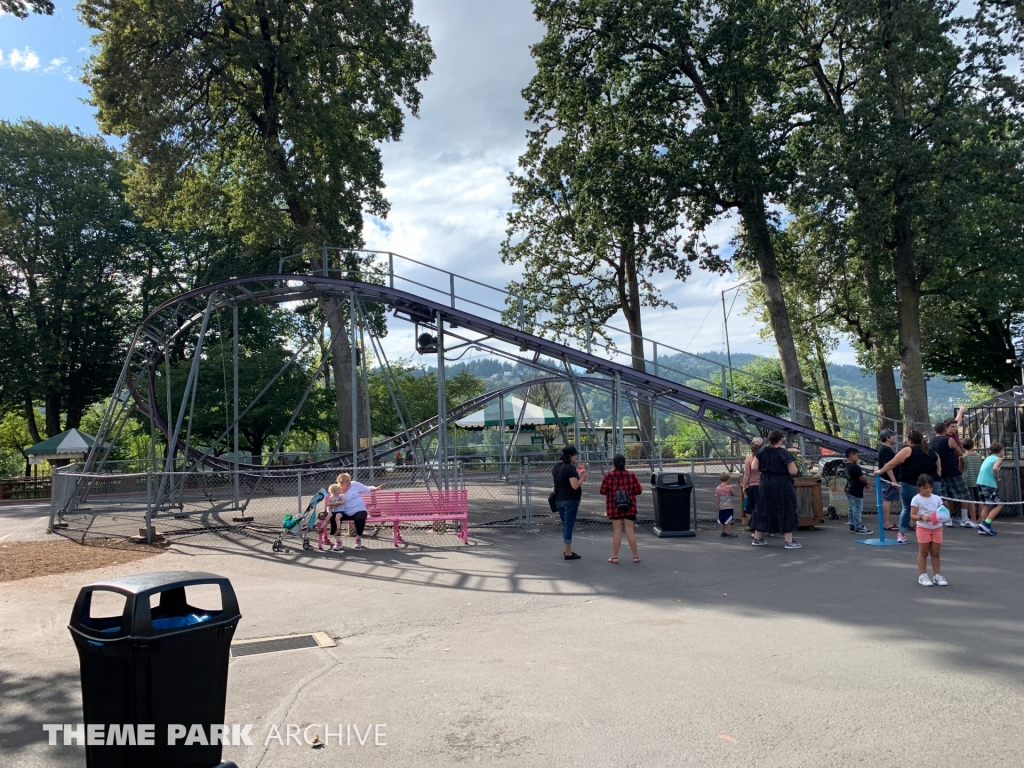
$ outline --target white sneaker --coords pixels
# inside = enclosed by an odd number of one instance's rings
[[[953,527],[953,523],[952,520],[949,520],[945,522],[945,527]]]
[[[975,527],[974,523],[969,520],[963,520],[959,523],[961,528],[973,528]]]
[[[921,574],[919,577],[919,584],[923,586],[932,586],[933,582],[930,577],[926,574]]]
[[[939,574],[935,574],[933,581],[934,584],[940,586],[947,586],[948,582],[943,576]]]

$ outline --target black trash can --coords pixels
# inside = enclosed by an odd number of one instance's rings
[[[69,627],[79,654],[85,724],[104,725],[104,744],[85,745],[88,768],[207,768],[234,765],[221,762],[222,743],[210,744],[212,725],[223,725],[230,645],[240,615],[235,594],[227,578],[203,572],[159,572],[125,577],[82,587],[76,602]],[[192,585],[218,585],[222,604],[218,610],[188,605],[185,588]],[[122,615],[104,618],[92,617],[93,594],[113,591],[126,599]],[[202,727],[205,736],[186,746],[187,734],[168,745],[169,724],[181,725],[190,731],[195,723]],[[119,733],[112,733],[111,725],[118,725]],[[124,731],[134,725],[129,738]]]
[[[675,471],[661,471],[652,473],[651,484],[653,491],[653,499],[655,518],[654,533],[659,537],[694,537],[696,532],[691,529],[691,502],[693,487],[691,474]]]

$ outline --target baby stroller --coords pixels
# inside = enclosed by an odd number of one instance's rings
[[[314,528],[317,517],[317,506],[327,497],[328,493],[326,489],[320,489],[312,498],[309,504],[301,515],[294,516],[290,514],[286,515],[282,521],[282,529],[272,546],[273,552],[280,552],[285,549],[284,538],[288,536],[300,536],[303,550],[308,550],[310,546],[310,533]]]

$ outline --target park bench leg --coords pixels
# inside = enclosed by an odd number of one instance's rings
[[[463,518],[461,525],[461,536],[463,543],[468,545],[468,518]]]
[[[399,523],[396,519],[393,524],[393,530],[394,546],[398,547],[401,540],[399,525]]]

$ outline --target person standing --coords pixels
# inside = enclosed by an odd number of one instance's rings
[[[587,477],[586,469],[577,470],[579,458],[577,449],[572,445],[564,447],[559,461],[552,470],[556,505],[562,525],[562,532],[565,560],[576,560],[581,559],[580,555],[572,551],[572,540],[573,530],[582,496],[582,485]]]
[[[731,473],[723,471],[720,475],[720,482],[715,491],[718,511],[718,519],[721,531],[720,535],[724,538],[737,538],[737,534],[733,533],[734,503],[735,494],[731,485]]]
[[[919,582],[922,586],[945,586],[949,583],[941,574],[941,556],[940,552],[943,539],[943,521],[940,511],[945,512],[942,498],[932,492],[933,488],[930,475],[926,473],[920,476],[917,483],[917,493],[911,501],[912,516],[916,521],[916,535],[919,546],[918,560]],[[929,578],[927,571],[927,561],[930,555],[932,565],[933,577]],[[948,517],[948,512],[943,516]]]
[[[978,483],[979,495],[983,504],[981,515],[984,519],[978,524],[979,534],[995,536],[996,532],[992,527],[992,523],[1002,509],[1002,503],[998,494],[998,484],[997,480],[1003,457],[1004,446],[998,442],[992,444],[989,449],[989,455],[982,464],[978,477]]]
[[[847,481],[844,491],[848,502],[849,513],[848,518],[851,533],[860,534],[869,534],[873,532],[863,525],[862,515],[864,499],[864,489],[868,483],[867,477],[859,464],[859,453],[856,448],[847,448],[846,454],[845,474]]]
[[[752,517],[754,511],[757,505],[760,490],[759,486],[761,473],[752,469],[753,463],[757,454],[764,446],[764,438],[756,437],[750,442],[750,453],[745,457],[743,472],[740,482],[744,495],[744,509],[748,518]]]
[[[752,464],[752,470],[761,473],[758,503],[750,522],[755,531],[752,544],[756,546],[765,546],[764,534],[779,532],[784,533],[786,549],[797,549],[803,546],[792,538],[798,527],[798,511],[792,478],[798,473],[794,456],[783,447],[784,433],[775,429],[768,436],[769,445],[759,451]]]
[[[980,454],[976,452],[973,440],[966,438],[963,442],[964,454],[961,459],[963,470],[963,478],[968,490],[968,497],[972,502],[966,506],[969,514],[966,526],[961,522],[961,527],[977,528],[979,523],[983,519],[980,515],[981,510],[978,483],[978,478],[983,460]]]
[[[929,449],[939,457],[941,470],[941,482],[936,482],[933,475],[934,494],[945,499],[966,500],[968,494],[966,486],[963,480],[960,465],[960,461],[963,451],[959,443],[947,434],[948,423],[944,421],[935,424],[935,436],[931,439]],[[952,527],[952,519],[946,523],[947,527]]]
[[[913,429],[908,435],[908,444],[894,455],[891,460],[874,472],[875,475],[885,475],[898,466],[902,506],[897,537],[897,543],[907,543],[906,535],[910,532],[911,514],[911,501],[917,493],[917,480],[921,474],[927,474],[931,477],[941,472],[939,457],[930,453],[921,432]]]
[[[892,524],[890,519],[892,503],[900,501],[900,487],[898,477],[894,470],[890,470],[882,479],[883,483],[882,502],[883,517],[881,523],[885,531],[899,531],[898,526]],[[896,453],[893,447],[895,440],[895,433],[889,429],[883,429],[879,434],[878,439],[881,444],[878,453],[878,467],[880,468],[884,466],[895,457]]]
[[[604,476],[599,491],[606,499],[606,514],[612,522],[613,532],[612,546],[614,551],[608,561],[617,565],[623,527],[625,527],[628,544],[632,553],[634,563],[640,563],[635,532],[635,525],[637,512],[636,497],[642,493],[642,487],[636,475],[626,469],[626,460],[624,455],[615,455],[613,459],[613,470]]]

